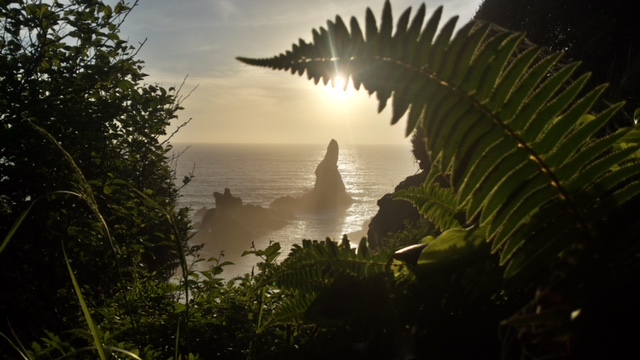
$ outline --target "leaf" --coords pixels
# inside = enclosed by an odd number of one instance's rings
[[[62,247],[63,253],[68,271],[73,284],[74,289],[78,298],[84,316],[88,326],[93,338],[94,345],[100,357],[100,359],[105,360],[107,359],[101,339],[102,335],[92,319],[91,314],[85,301],[81,291],[80,287],[74,274],[71,265],[67,256],[65,248],[63,243]]]
[[[423,242],[422,243],[409,246],[401,249],[397,251],[393,254],[394,259],[401,261],[405,263],[415,270],[417,266],[418,261],[422,252],[428,244]]]
[[[434,271],[441,267],[449,266],[463,262],[478,255],[478,249],[485,243],[485,239],[481,232],[476,229],[451,229],[444,232],[434,240],[430,242],[422,252],[418,260],[418,271],[421,273],[426,273],[430,271]]]

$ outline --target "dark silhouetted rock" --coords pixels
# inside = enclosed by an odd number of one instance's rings
[[[346,189],[337,165],[339,154],[339,149],[337,141],[332,139],[329,144],[323,160],[318,165],[315,171],[316,179],[314,187],[311,191],[298,198],[287,196],[279,198],[271,203],[272,208],[284,210],[308,212],[327,210],[346,209],[353,203],[353,199],[347,194]]]
[[[382,247],[384,239],[391,235],[404,230],[407,223],[412,223],[418,220],[421,216],[413,205],[407,201],[403,200],[393,200],[393,194],[385,194],[377,203],[379,209],[375,216],[370,220],[367,236],[370,246],[375,249]],[[421,185],[426,178],[428,172],[424,171],[408,177],[395,187],[394,192],[412,187]]]
[[[234,197],[230,192],[231,189],[225,188],[223,194],[214,191],[213,195],[216,203],[216,209],[223,211],[235,212],[242,208],[242,199],[238,197]]]
[[[220,220],[237,220],[244,219],[243,208],[243,203],[241,198],[233,196],[228,188],[225,188],[224,193],[214,192],[213,195],[216,205],[216,211]]]
[[[233,196],[228,188],[222,193],[214,192],[216,207],[211,209],[204,207],[198,210],[195,217],[201,216],[201,221],[194,223],[197,230],[192,239],[193,243],[205,243],[211,252],[223,251],[227,252],[233,249],[240,249],[245,250],[250,247],[251,241],[285,226],[291,218],[289,214],[281,212],[276,209],[266,208],[250,204],[243,204],[241,198]]]

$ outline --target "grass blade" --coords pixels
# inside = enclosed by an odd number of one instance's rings
[[[0,333],[0,336],[4,338],[20,355],[20,357],[26,360],[31,360],[31,358],[28,354],[28,353],[20,341],[16,337],[16,343],[15,343],[3,333]]]
[[[78,283],[73,271],[65,250],[64,244],[62,244],[63,253],[69,274],[71,278],[72,282],[84,315],[85,319],[86,320],[93,338],[95,347],[99,354],[101,360],[105,360],[107,359],[105,351],[103,346],[101,342],[101,337],[98,329],[93,321],[89,310],[85,302]]]

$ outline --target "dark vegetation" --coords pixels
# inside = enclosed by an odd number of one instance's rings
[[[158,139],[181,108],[178,89],[144,84],[145,75],[135,49],[118,37],[120,24],[135,4],[108,6],[99,1],[44,2],[36,1],[0,1],[0,231],[0,267],[4,286],[0,296],[0,353],[5,358],[51,359],[74,358],[368,359],[457,358],[637,358],[638,282],[640,164],[638,158],[639,136],[632,109],[638,102],[637,32],[603,24],[591,40],[604,39],[605,44],[586,43],[577,30],[593,24],[586,12],[614,24],[629,22],[629,12],[593,2],[519,2],[485,1],[476,17],[499,23],[470,22],[453,35],[455,19],[440,26],[440,8],[427,20],[424,6],[393,19],[388,1],[379,23],[369,10],[363,28],[353,19],[349,30],[340,17],[315,33],[311,44],[301,41],[288,52],[269,59],[238,59],[246,63],[305,74],[312,80],[327,82],[337,69],[377,98],[380,110],[391,102],[394,124],[406,115],[407,135],[413,134],[414,151],[424,172],[417,186],[396,193],[394,197],[411,201],[421,218],[400,220],[390,236],[377,239],[375,252],[365,238],[352,250],[346,238],[339,242],[303,240],[279,263],[280,244],[245,252],[262,259],[255,272],[224,283],[219,277],[227,263],[215,258],[209,271],[193,272],[184,259],[188,252],[199,262],[198,248],[187,246],[187,210],[177,208],[178,191],[170,163],[170,144]],[[505,28],[527,31],[544,49]],[[182,269],[177,284],[169,280],[177,266]],[[573,61],[584,60],[592,80]],[[607,91],[597,83],[612,81]],[[567,50],[565,61],[554,53]]]
[[[561,1],[547,0],[536,1],[526,0],[517,1],[499,0],[487,0],[482,3],[475,16],[476,19],[492,22],[510,30],[525,32],[528,39],[533,43],[547,47],[549,52],[564,52],[563,62],[580,61],[580,73],[588,72],[592,74],[588,86],[592,88],[604,83],[610,84],[602,98],[609,102],[625,101],[626,103],[615,124],[619,126],[631,125],[635,109],[640,108],[640,69],[637,65],[640,60],[640,33],[635,15],[631,8],[633,4],[629,1],[565,0]]]

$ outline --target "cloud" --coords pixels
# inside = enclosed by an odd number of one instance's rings
[[[216,0],[212,2],[217,13],[217,18],[228,19],[238,12],[238,7],[236,6],[236,2],[229,0]]]

